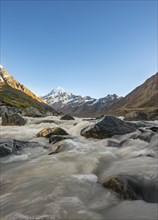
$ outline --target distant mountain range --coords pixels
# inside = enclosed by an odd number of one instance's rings
[[[25,111],[25,115],[41,115],[41,116],[61,113],[66,114],[72,114],[73,116],[84,117],[99,117],[104,114],[109,114],[117,116],[127,116],[136,112],[144,112],[153,117],[150,118],[158,118],[158,73],[157,73],[149,78],[141,85],[136,88],[124,97],[120,97],[115,94],[106,96],[102,98],[96,99],[89,96],[82,97],[81,95],[76,95],[72,93],[66,91],[62,88],[59,87],[41,98],[38,97],[23,85],[16,80],[8,73],[6,69],[0,66],[0,113],[1,111],[1,106],[8,106],[23,110],[29,109],[29,111]],[[37,113],[34,109],[39,111]]]
[[[89,96],[82,97],[81,95],[75,95],[72,93],[66,92],[63,88],[59,87],[57,89],[53,89],[50,93],[42,97],[42,98],[46,103],[50,105],[56,110],[65,114],[73,114],[74,116],[85,117],[96,117],[101,114],[104,110],[108,108],[122,98],[120,97],[119,97],[115,94],[111,95],[107,95],[106,97],[98,99],[92,98]]]
[[[92,98],[89,96],[83,97],[79,95],[75,95],[67,92],[63,89],[59,87],[55,90],[52,90],[49,94],[42,97],[44,101],[50,105],[55,109],[60,112],[70,114],[81,117],[98,117],[104,114],[110,114],[118,116],[128,116],[129,113],[141,112],[145,112],[150,115],[154,114],[154,117],[158,116],[158,72],[156,74],[147,79],[143,84],[134,89],[134,90],[124,97],[120,97],[115,94],[106,96],[102,98],[96,99]]]
[[[3,66],[0,66],[0,104],[1,106],[4,105],[17,108],[24,110],[25,109],[32,108],[36,109],[41,113],[46,114],[44,113],[49,112],[53,114],[56,114],[56,111],[50,106],[45,103],[44,102],[43,100],[38,97],[23,85],[13,78],[7,71]]]

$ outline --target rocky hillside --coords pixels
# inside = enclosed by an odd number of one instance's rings
[[[113,114],[116,115],[127,115],[133,113],[137,111],[141,111],[146,112],[150,114],[155,112],[156,115],[158,112],[158,73],[156,73],[156,74],[147,79],[145,82],[136,88],[131,92],[123,98],[116,103],[112,105],[108,112]]]
[[[42,99],[39,98],[33,93],[23,85],[16,80],[1,66],[0,67],[0,105],[2,106],[6,106],[10,108],[12,107],[23,110],[29,109],[29,108],[37,110],[40,113],[57,114],[57,112],[51,107],[45,103],[44,103]]]
[[[111,95],[107,95],[106,97],[98,99],[92,98],[88,96],[83,97],[79,95],[75,95],[71,93],[67,92],[62,88],[58,87],[58,88],[53,90],[47,95],[43,97],[42,97],[45,102],[50,105],[56,110],[65,114],[71,114],[75,116],[82,117],[96,117],[103,113],[105,110],[120,99],[116,94]]]

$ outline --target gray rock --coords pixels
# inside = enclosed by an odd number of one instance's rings
[[[22,115],[30,117],[42,117],[45,115],[43,114],[38,110],[36,108],[30,107],[31,108],[26,108],[26,109],[22,111]]]
[[[29,147],[40,147],[38,146],[44,147],[43,145],[38,143],[39,142],[31,142],[18,140],[12,139],[4,139],[0,140],[0,157],[4,157],[12,154],[16,155],[20,155],[21,154],[21,150],[24,148]]]
[[[121,199],[136,200],[143,200],[150,203],[157,203],[158,201],[157,195],[158,193],[158,186],[156,182],[154,180],[139,176],[134,176],[125,174],[121,174],[119,175],[118,175],[107,178],[103,184],[103,186],[110,189],[116,193]]]
[[[51,152],[47,155],[50,155],[58,153],[64,151],[64,146],[62,145],[55,145],[51,147]]]
[[[154,132],[158,133],[158,126],[152,126],[154,127],[150,127],[149,129]]]
[[[8,106],[2,105],[0,107],[0,116],[2,116],[2,113],[14,114],[15,113],[21,113],[22,111],[22,110],[15,107]]]
[[[63,116],[59,119],[62,120],[75,120],[71,115],[66,114],[66,115]]]
[[[50,143],[54,144],[58,142],[66,139],[69,139],[72,138],[68,135],[52,135],[49,139],[49,143]]]
[[[0,157],[8,156],[9,155],[13,153],[13,150],[11,146],[9,144],[9,147],[7,143],[1,143],[0,146]]]
[[[3,112],[5,113],[2,113],[2,125],[18,125],[20,126],[25,125],[26,121],[26,119],[25,119],[18,113],[8,114],[7,112]]]
[[[143,132],[139,134],[138,134],[137,138],[139,138],[139,139],[147,142],[151,142],[149,141],[151,140],[153,135],[155,135],[155,133],[153,131],[149,130],[150,131]]]
[[[156,133],[157,134],[153,135],[148,145],[148,148],[151,149],[156,153],[156,154],[158,158],[158,134]]]
[[[121,135],[133,132],[138,128],[136,124],[134,123],[127,122],[123,121],[122,120],[112,116],[105,116],[103,119],[96,123],[81,130],[81,135],[87,138],[95,138],[100,139],[113,137],[111,136],[115,135]]]
[[[66,140],[63,140],[54,144],[50,145],[49,149],[51,152],[50,151],[49,155],[54,154],[65,151],[71,150],[75,147],[74,146],[73,144],[70,144],[70,142]]]
[[[0,139],[0,157],[9,156],[7,155],[13,154],[18,155],[20,154],[19,149],[23,147],[25,147],[23,146],[27,143],[26,142],[12,139],[10,140],[6,139],[2,139],[1,141]]]
[[[0,110],[1,114],[4,112],[8,112],[8,110],[6,106],[0,106]]]
[[[109,148],[110,147],[114,147],[119,148],[120,146],[119,141],[115,140],[111,140],[109,139],[107,144]]]

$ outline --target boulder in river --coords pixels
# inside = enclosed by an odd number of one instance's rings
[[[59,127],[54,127],[56,128],[46,128],[42,129],[39,133],[38,132],[36,136],[39,137],[48,137],[49,138],[53,135],[68,135],[68,133],[63,129]]]
[[[73,141],[69,140],[63,140],[61,141],[56,143],[49,146],[50,153],[49,154],[49,155],[54,154],[65,151],[71,150],[75,148],[75,145]]]
[[[58,142],[66,139],[69,139],[72,138],[68,135],[52,135],[49,139],[49,143],[50,143],[54,144]]]
[[[71,115],[67,114],[65,115],[64,115],[59,119],[62,120],[75,120]]]
[[[157,203],[158,201],[158,196],[157,198],[158,192],[158,187],[156,183],[157,182],[152,179],[150,179],[143,177],[139,176],[135,176],[124,174],[119,174],[121,175],[116,175],[106,179],[103,184],[103,186],[110,189],[116,193],[121,199],[136,200],[143,200],[150,203]]]
[[[42,147],[42,148],[46,147],[46,145],[41,144],[37,142],[25,141],[13,139],[1,139],[0,142],[0,157],[4,157],[12,154],[15,155],[20,155],[22,154],[22,150],[25,148],[32,147],[30,148],[38,147]]]
[[[10,113],[5,112],[3,113],[2,114],[2,125],[16,125],[20,126],[25,125],[26,121],[26,119],[25,119],[18,113],[8,114]]]
[[[57,144],[59,145],[55,145],[51,146],[51,151],[48,155],[56,154],[60,152],[64,151],[64,145],[60,144],[62,145]]]
[[[158,133],[158,126],[153,126],[149,128],[151,131]]]
[[[126,122],[120,119],[113,116],[106,115],[103,119],[96,123],[85,128],[81,130],[81,135],[87,138],[98,138],[96,139],[110,138],[114,135],[121,135],[133,132],[138,128],[137,124],[128,122]]]

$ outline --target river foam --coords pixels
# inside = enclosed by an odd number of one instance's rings
[[[81,129],[93,123],[89,121],[81,121],[83,120],[75,117],[75,121],[61,121],[60,118],[54,116],[45,118],[29,118],[27,123],[24,127],[14,126],[1,126],[1,138],[5,138],[36,142],[39,143],[39,146],[32,146],[22,149],[21,155],[13,155],[1,158],[1,218],[7,220],[16,219],[70,219],[74,220],[85,219],[93,220],[100,219],[133,219],[137,220],[150,219],[157,219],[157,205],[154,203],[149,203],[142,200],[134,201],[123,201],[119,199],[117,195],[108,189],[103,187],[102,183],[110,176],[123,174],[134,175],[151,180],[151,182],[155,183],[157,176],[157,135],[153,136],[151,143],[138,139],[131,138],[141,131],[137,131],[132,134],[117,136],[110,139],[97,140],[95,139],[86,139],[80,135]],[[50,152],[49,147],[49,142],[47,138],[37,138],[36,135],[42,129],[48,127],[60,127],[67,131],[73,138],[59,142],[63,147],[63,151],[56,154],[48,155]],[[151,121],[151,125],[157,124]],[[147,126],[150,126],[150,122],[148,122]]]

